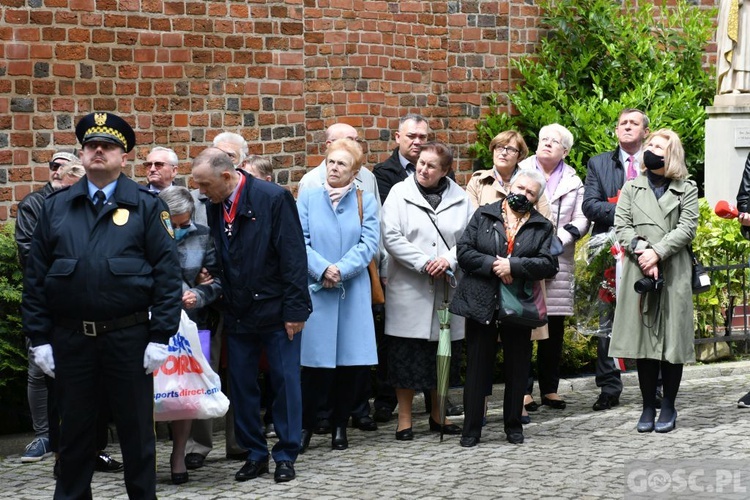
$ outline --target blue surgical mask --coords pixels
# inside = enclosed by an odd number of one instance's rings
[[[178,228],[174,229],[174,238],[176,242],[180,241],[187,235],[191,228],[189,227],[187,228]]]

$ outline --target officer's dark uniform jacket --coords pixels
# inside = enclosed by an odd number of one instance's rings
[[[26,260],[30,250],[32,236],[38,220],[44,201],[47,196],[55,191],[51,183],[48,182],[41,190],[35,191],[26,195],[18,205],[18,211],[15,232],[15,238],[18,248],[18,258],[23,270],[26,265]]]
[[[166,343],[178,329],[181,305],[181,277],[176,244],[167,229],[169,214],[165,202],[121,173],[113,195],[97,216],[92,209],[86,177],[72,186],[55,192],[46,199],[34,234],[24,285],[22,311],[25,332],[35,346],[50,343],[56,317],[85,321],[104,321],[122,318],[135,313],[152,310],[149,324],[150,342]]]
[[[207,217],[222,266],[222,285],[227,308],[225,312],[225,330],[230,333],[263,333],[284,329],[284,322],[305,322],[313,309],[307,285],[307,260],[304,239],[295,202],[290,192],[272,183],[257,180],[243,171],[237,171],[246,178],[233,227],[233,236],[228,238],[225,231],[222,204],[209,203],[207,207]]]

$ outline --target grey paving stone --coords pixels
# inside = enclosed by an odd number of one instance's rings
[[[750,411],[736,408],[736,400],[750,390],[750,361],[687,367],[677,403],[679,413],[676,430],[667,434],[639,434],[634,430],[641,408],[635,373],[626,373],[621,405],[605,412],[592,412],[591,407],[598,393],[592,377],[566,380],[559,391],[569,404],[565,410],[542,409],[531,414],[532,423],[525,427],[526,443],[514,446],[506,442],[502,423],[502,386],[495,386],[489,407],[488,424],[483,431],[482,440],[476,448],[467,449],[459,447],[459,436],[446,436],[443,442],[428,430],[426,414],[414,414],[415,441],[398,443],[394,438],[395,422],[381,425],[377,433],[349,429],[350,449],[338,452],[331,451],[329,436],[315,436],[307,453],[297,460],[297,481],[276,485],[272,473],[241,484],[233,479],[242,462],[224,460],[222,453],[212,453],[202,469],[190,472],[190,482],[177,487],[169,483],[169,458],[171,443],[161,440],[157,443],[158,497],[165,500],[190,499],[312,498],[324,500],[389,498],[410,500],[456,498],[486,499],[511,498],[600,499],[621,498],[626,494],[626,465],[635,460],[654,460],[657,466],[668,459],[697,459],[709,464],[721,459],[748,463],[747,437],[750,432]],[[0,497],[24,500],[51,498],[54,488],[51,459],[29,465],[20,463],[20,452],[0,460]],[[127,498],[121,474],[95,473],[93,481],[94,498]],[[215,434],[216,451],[224,449],[223,434]],[[110,450],[117,459],[121,458],[116,444]],[[460,402],[460,390],[450,397]],[[414,409],[421,410],[423,403],[417,402]],[[463,417],[453,417],[459,425]]]

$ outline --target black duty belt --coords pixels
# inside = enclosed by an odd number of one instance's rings
[[[54,324],[67,328],[83,332],[85,335],[94,337],[100,334],[102,334],[149,322],[149,316],[148,312],[138,312],[133,314],[112,320],[98,321],[84,321],[67,318],[57,318]]]

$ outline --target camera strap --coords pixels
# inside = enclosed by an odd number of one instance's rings
[[[658,296],[654,316],[654,320],[652,324],[647,324],[644,317],[643,312],[643,300],[650,294],[655,292],[648,292],[640,295],[639,302],[639,313],[641,320],[642,325],[648,329],[651,329],[655,327],[659,317],[661,302],[661,291],[656,292]]]

